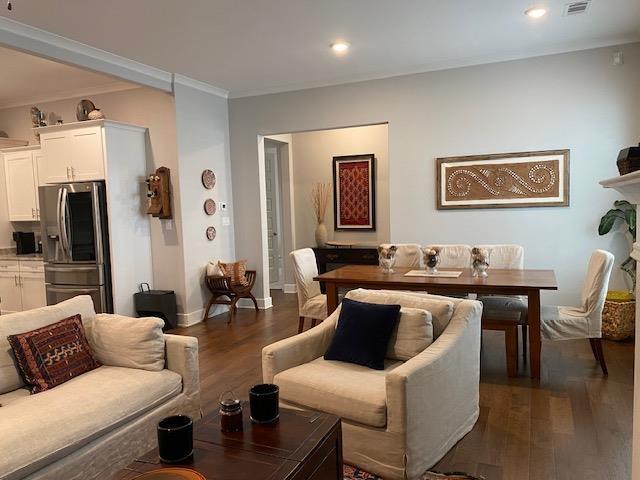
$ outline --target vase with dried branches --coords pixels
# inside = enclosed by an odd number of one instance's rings
[[[318,182],[312,186],[311,197],[313,208],[317,223],[315,231],[315,240],[318,247],[322,247],[326,246],[328,235],[324,221],[329,198],[330,184],[326,183]]]

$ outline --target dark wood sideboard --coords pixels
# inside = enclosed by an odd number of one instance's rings
[[[376,247],[315,247],[313,250],[315,254],[319,274],[322,274],[345,265],[378,265],[378,253]],[[324,285],[321,285],[321,292],[326,294]]]

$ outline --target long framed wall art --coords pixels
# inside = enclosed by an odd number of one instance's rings
[[[569,150],[549,150],[544,151],[438,158],[436,162],[436,175],[437,209],[500,208],[556,206],[569,206]]]

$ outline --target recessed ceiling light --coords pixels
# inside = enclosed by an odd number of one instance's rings
[[[344,53],[349,49],[350,45],[349,43],[341,41],[331,43],[331,47],[334,52],[339,53]]]
[[[533,7],[528,9],[523,13],[532,18],[539,18],[545,15],[547,12],[546,8],[540,7]]]

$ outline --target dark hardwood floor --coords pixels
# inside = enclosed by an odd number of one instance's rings
[[[604,341],[604,350],[609,370],[609,377],[604,377],[592,355],[588,341],[543,342],[542,378],[539,383],[527,378],[521,362],[521,377],[512,379],[507,378],[502,332],[484,332],[480,394],[481,409],[480,417],[474,429],[451,450],[433,469],[441,471],[462,471],[483,476],[488,480],[626,480],[630,478],[631,456],[633,381],[633,344]],[[227,325],[227,313],[191,327],[176,329],[174,333],[197,336],[199,340],[202,404],[204,413],[215,411],[220,394],[229,389],[246,398],[250,386],[261,381],[261,347],[297,333],[298,320],[296,296],[273,291],[274,307],[270,310],[256,312],[252,309],[240,309],[232,325]]]

